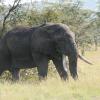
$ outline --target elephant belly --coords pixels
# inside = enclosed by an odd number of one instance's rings
[[[33,59],[28,57],[20,58],[22,57],[18,58],[13,58],[12,61],[12,67],[21,68],[31,68],[32,67],[33,69],[34,66]]]
[[[18,49],[17,51],[13,51],[12,54],[12,65],[18,67],[31,67],[33,64],[33,59],[30,51],[28,50],[30,49],[25,48],[27,49],[20,48],[20,50]]]

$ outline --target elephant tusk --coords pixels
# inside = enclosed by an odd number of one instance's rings
[[[78,57],[85,62],[91,65],[93,65],[93,63],[92,63],[85,58],[79,54],[78,53]]]
[[[66,55],[62,55],[63,67],[66,72],[68,71],[66,64],[67,64],[66,57]]]

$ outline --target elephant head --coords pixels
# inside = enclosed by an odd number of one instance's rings
[[[77,59],[79,58],[86,62],[86,63],[91,64],[93,63],[91,63],[86,59],[81,56],[78,51],[77,48],[75,40],[75,36],[73,32],[71,31],[70,30],[65,24],[61,24],[60,26],[59,24],[59,30],[58,28],[59,32],[59,33],[56,37],[55,35],[56,39],[57,49],[60,55],[61,53],[63,55],[62,59],[63,57],[63,66],[66,71],[66,59],[65,61],[66,57],[67,56],[68,56],[69,64],[69,68],[71,75],[74,79],[77,79],[78,76],[77,71]]]

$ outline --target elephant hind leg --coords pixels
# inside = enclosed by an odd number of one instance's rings
[[[9,70],[11,72],[12,76],[12,80],[15,81],[19,80],[19,73],[20,69],[18,68],[13,68]]]
[[[54,64],[61,78],[61,79],[65,80],[68,79],[67,67],[67,65],[65,70],[64,60],[62,56],[60,57],[54,58],[53,61]]]
[[[4,70],[1,69],[0,72],[0,77],[4,71]]]

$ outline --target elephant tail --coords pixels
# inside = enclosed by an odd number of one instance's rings
[[[93,63],[92,63],[82,56],[83,55],[78,54],[78,57],[85,62],[91,65],[93,65]]]

